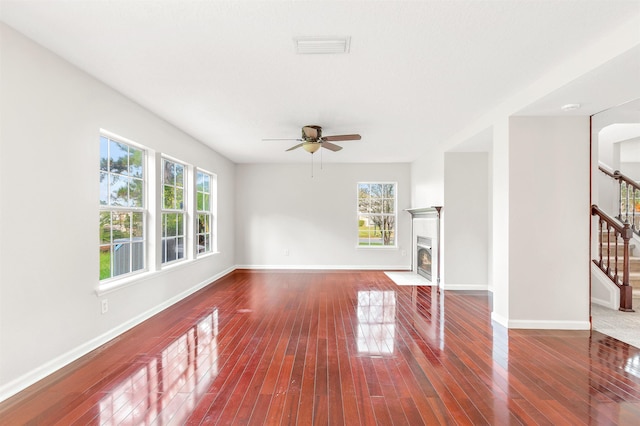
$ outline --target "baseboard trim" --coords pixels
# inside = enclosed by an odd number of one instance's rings
[[[591,299],[591,303],[599,305],[608,308],[612,309],[617,310],[619,305],[619,303],[617,307],[615,303],[614,302],[612,306],[611,300],[606,300],[598,298],[592,296]]]
[[[475,291],[489,291],[488,285],[476,284],[445,284],[441,286],[441,290],[454,291],[458,290],[461,291],[463,290],[468,291],[470,290]]]
[[[398,271],[410,271],[412,267],[405,265],[237,265],[235,269],[264,270],[376,270],[387,271],[391,270]]]
[[[15,379],[10,382],[0,386],[0,402],[7,399],[85,355],[160,312],[167,308],[237,269],[236,266],[232,266],[185,291],[146,311],[126,322],[55,358]]]

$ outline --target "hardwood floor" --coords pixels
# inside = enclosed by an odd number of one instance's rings
[[[346,425],[493,424],[638,424],[640,420],[640,350],[599,333],[578,331],[507,330],[490,322],[490,297],[488,292],[444,292],[439,296],[432,287],[397,286],[382,272],[364,271],[283,272],[238,270],[170,308],[0,405],[0,425],[177,424],[317,424]]]

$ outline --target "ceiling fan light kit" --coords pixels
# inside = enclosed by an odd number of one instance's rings
[[[306,142],[302,145],[303,149],[312,154],[319,150],[321,146],[321,142]]]

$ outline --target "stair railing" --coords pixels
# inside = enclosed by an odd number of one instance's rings
[[[600,165],[599,170],[608,176],[616,180],[619,186],[618,195],[619,195],[618,214],[617,218],[622,222],[631,224],[631,228],[636,234],[640,235],[640,184],[623,174],[619,170],[611,171],[601,166]]]
[[[629,223],[620,224],[620,223],[606,214],[595,205],[591,205],[591,212],[592,216],[598,216],[599,227],[598,258],[593,261],[612,281],[620,290],[620,305],[619,310],[627,312],[635,312],[632,308],[632,288],[629,283],[630,272],[629,263],[629,242],[632,237],[633,232]],[[623,242],[623,257],[619,260],[618,243],[621,238]],[[619,271],[620,260],[622,260],[622,271]]]

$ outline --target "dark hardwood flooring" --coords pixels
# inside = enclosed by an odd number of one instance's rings
[[[640,350],[597,332],[573,331],[507,330],[490,322],[491,302],[489,292],[438,292],[432,287],[397,286],[380,271],[248,271],[238,270],[168,309],[24,391],[0,404],[0,425],[86,425],[315,424],[346,425],[527,424],[640,424]]]

